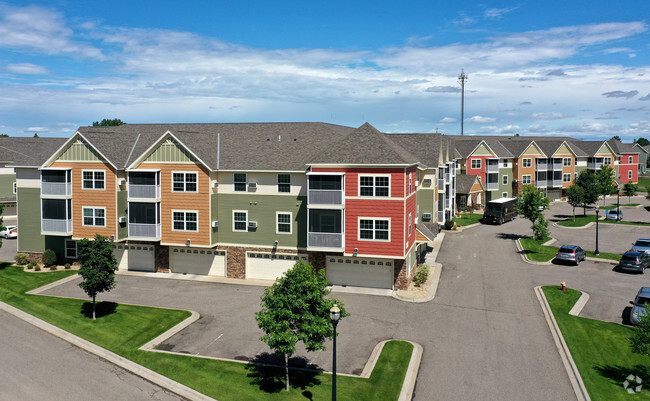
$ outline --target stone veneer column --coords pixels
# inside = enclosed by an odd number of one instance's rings
[[[169,262],[169,247],[156,244],[154,247],[154,260],[155,268],[156,272],[166,273],[170,273]]]

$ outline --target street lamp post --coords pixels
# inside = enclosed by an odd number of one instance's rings
[[[333,335],[333,365],[332,388],[332,401],[336,401],[336,333],[337,335],[336,329],[338,322],[340,318],[340,309],[337,304],[334,304],[330,310],[330,318],[333,325],[334,332]]]
[[[620,215],[620,186],[617,182],[617,222],[619,222],[621,220]],[[618,176],[620,182],[621,175]]]
[[[594,253],[595,255],[599,255],[599,251],[598,247],[599,241],[599,208],[600,207],[596,206],[596,217],[597,215],[596,224],[596,245]]]

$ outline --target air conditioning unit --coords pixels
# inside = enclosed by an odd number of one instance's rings
[[[121,223],[126,223],[127,219],[125,216],[121,216],[120,218],[119,216],[118,222]]]
[[[249,182],[248,184],[248,188],[253,189],[257,188],[257,183],[255,182]]]
[[[415,184],[416,189],[419,185],[419,181],[416,180],[415,183]]]
[[[217,188],[219,185],[220,184],[216,181],[214,182],[213,182],[212,186],[213,188]]]
[[[213,228],[217,228],[219,225],[219,221],[217,220],[213,221],[212,222],[212,226]]]
[[[257,225],[258,227],[257,221],[249,221],[248,224],[248,228],[257,228]]]
[[[425,178],[423,181],[423,185],[424,184],[430,185],[432,182],[433,181],[429,178]]]
[[[423,213],[422,215],[422,219],[425,220],[431,220],[432,216],[432,214],[430,213]]]

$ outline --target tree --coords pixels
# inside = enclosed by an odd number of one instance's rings
[[[583,204],[584,202],[585,194],[583,188],[575,184],[573,184],[566,189],[567,202],[573,207],[573,219],[575,222],[575,208]]]
[[[333,329],[329,314],[331,308],[336,302],[341,310],[341,318],[348,315],[343,306],[342,302],[332,298],[325,298],[330,292],[327,288],[327,283],[324,270],[316,270],[308,263],[302,260],[298,262],[272,285],[265,290],[261,300],[262,310],[256,313],[256,318],[258,325],[265,333],[260,339],[277,353],[284,354],[286,383],[286,390],[289,391],[289,379],[288,360],[295,352],[298,341],[302,341],[308,351],[325,350],[324,340],[333,338]]]
[[[615,135],[610,139],[612,140],[616,140],[621,141],[621,140],[620,136],[616,135]]]
[[[517,210],[521,216],[531,221],[534,238],[537,240],[545,239],[548,235],[548,222],[546,221],[542,212],[550,203],[549,198],[545,197],[541,191],[532,185],[524,185],[522,193],[518,195]]]
[[[639,138],[634,140],[634,143],[638,143],[640,145],[645,147],[650,145],[650,140],[649,140],[645,138],[641,137]]]
[[[628,202],[630,202],[630,198],[631,196],[635,196],[637,193],[638,187],[635,183],[627,182],[629,183],[625,183],[623,188],[623,192],[625,196],[628,196]]]
[[[638,324],[635,326],[634,331],[631,337],[629,337],[631,347],[633,352],[643,355],[650,356],[650,305],[646,304],[644,306],[647,315],[641,317]]]
[[[0,134],[0,137],[9,137],[9,135],[7,134]]]
[[[94,127],[105,126],[119,126],[124,124],[126,123],[121,120],[116,118],[114,119],[104,119],[100,122],[96,121],[92,123],[93,128]]]
[[[78,260],[81,266],[78,274],[82,276],[83,281],[79,285],[93,300],[93,320],[96,320],[95,307],[95,299],[97,294],[102,292],[109,291],[115,287],[115,272],[117,269],[117,262],[114,255],[112,243],[108,241],[106,237],[96,234],[94,240],[83,239],[78,242]]]
[[[575,181],[575,184],[582,188],[584,192],[583,214],[586,215],[586,206],[597,202],[599,194],[598,192],[595,174],[590,170],[583,170],[578,176]]]
[[[603,165],[600,170],[595,173],[596,179],[596,183],[599,195],[603,195],[603,203],[604,205],[606,195],[609,195],[617,191],[617,185],[614,179],[614,172],[612,167],[608,165]]]
[[[38,133],[35,133],[33,137],[36,138],[40,137],[39,136]]]

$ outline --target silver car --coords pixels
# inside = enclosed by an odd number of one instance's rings
[[[619,221],[623,220],[623,214],[622,210],[613,209],[611,210],[606,210],[605,220],[612,220]]]
[[[634,324],[638,324],[643,316],[646,316],[647,311],[644,305],[650,305],[650,287],[642,287],[639,291],[635,299],[631,304],[633,305],[632,309],[630,312],[630,321]]]
[[[631,249],[631,251],[650,253],[650,239],[646,238],[638,238]]]
[[[576,245],[566,245],[559,248],[555,258],[555,262],[569,262],[573,263],[577,265],[582,261],[586,259],[586,254],[584,250],[580,247]]]

